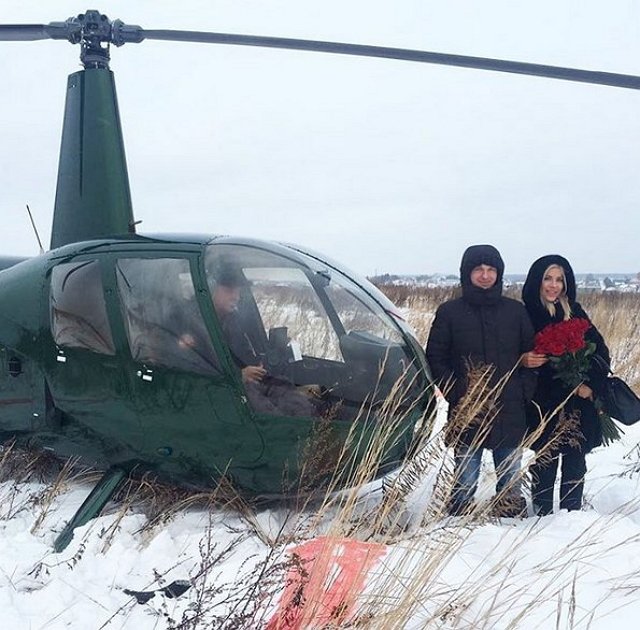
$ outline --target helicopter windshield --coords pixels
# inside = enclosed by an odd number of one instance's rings
[[[214,306],[233,360],[240,370],[249,365],[263,366],[267,375],[259,385],[245,382],[250,402],[256,412],[280,415],[323,415],[329,411],[344,419],[355,419],[365,402],[378,404],[388,396],[399,379],[415,380],[417,372],[413,364],[413,354],[397,325],[381,306],[356,284],[334,269],[330,271],[311,258],[297,253],[291,257],[254,246],[218,243],[207,246],[205,268]],[[217,306],[217,296],[224,283],[237,285],[236,301],[226,310]],[[268,400],[271,392],[276,398],[284,397],[286,402]],[[268,386],[282,384],[280,391]]]

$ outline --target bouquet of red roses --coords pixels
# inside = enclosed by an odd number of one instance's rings
[[[588,320],[580,318],[574,318],[547,326],[536,334],[534,352],[547,356],[555,371],[554,378],[560,379],[569,389],[574,389],[587,379],[587,373],[590,366],[590,356],[595,352],[595,343],[585,341],[585,334],[591,325]]]
[[[534,352],[546,355],[554,370],[553,378],[559,379],[571,390],[576,390],[578,386],[588,380],[588,372],[591,362],[591,357],[594,353],[596,348],[595,343],[585,340],[585,334],[591,325],[588,320],[581,318],[574,318],[557,323],[548,325],[536,334],[534,341]],[[621,437],[618,429],[606,412],[600,400],[596,397],[593,401],[601,423],[604,443],[606,445]]]

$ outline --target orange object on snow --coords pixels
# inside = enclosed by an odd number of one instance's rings
[[[267,630],[298,630],[324,627],[329,624],[343,623],[352,619],[355,612],[357,598],[363,590],[369,572],[386,551],[386,545],[375,543],[366,543],[349,539],[336,539],[321,537],[302,544],[291,551],[293,565],[288,571],[285,589],[277,611],[267,625]]]

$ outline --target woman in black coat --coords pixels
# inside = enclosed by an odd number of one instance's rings
[[[560,500],[560,509],[577,510],[581,508],[586,467],[585,454],[602,443],[601,425],[593,400],[602,391],[607,374],[592,357],[586,381],[573,391],[559,379],[554,378],[554,369],[543,355],[533,355],[532,361],[538,360],[539,367],[537,388],[533,400],[526,413],[530,432],[539,432],[543,418],[546,425],[532,446],[536,452],[536,461],[530,468],[532,475],[532,493],[534,508],[541,516],[553,512],[553,492],[559,461],[562,454]],[[576,298],[576,289],[574,273],[568,261],[559,255],[547,255],[534,262],[525,281],[522,298],[537,333],[549,325],[574,318],[581,318],[591,322]],[[591,324],[585,335],[585,340],[595,343],[597,353],[608,365],[610,361],[608,348],[598,330]]]

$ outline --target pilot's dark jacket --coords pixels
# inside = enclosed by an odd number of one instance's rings
[[[259,413],[281,416],[298,416],[309,417],[318,415],[318,410],[309,398],[297,390],[294,385],[285,379],[267,374],[261,383],[245,383],[245,388],[250,402],[254,410]],[[237,313],[231,313],[221,321],[224,335],[233,359],[240,370],[251,365],[260,365],[262,361],[244,328]]]
[[[250,365],[260,365],[260,359],[247,334],[243,330],[237,313],[231,313],[222,320],[222,327],[225,338],[233,359],[237,366],[241,369]]]
[[[489,365],[496,366],[491,382],[492,386],[515,367],[523,353],[532,349],[534,332],[526,311],[521,303],[502,296],[502,280],[504,265],[498,252],[492,246],[471,246],[464,254],[461,265],[462,297],[446,302],[439,307],[432,325],[426,349],[427,357],[434,377],[443,389],[450,406],[449,413],[450,419],[467,388],[467,374],[469,366]],[[530,370],[518,366],[511,375],[498,399],[498,411],[481,445],[486,448],[516,448],[526,435],[525,402],[532,396],[535,385],[535,374]],[[494,287],[485,290],[471,284],[470,273],[477,265],[489,264],[499,271]],[[462,438],[464,443],[470,444],[477,433],[476,429],[467,431]],[[447,393],[447,382],[451,385]]]

